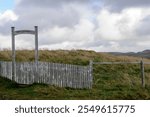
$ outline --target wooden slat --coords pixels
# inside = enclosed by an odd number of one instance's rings
[[[148,64],[149,66],[150,62],[143,62],[144,64]]]
[[[91,72],[89,72],[89,66],[87,67],[75,65],[65,64],[51,63],[43,62],[39,62],[38,67],[38,76],[37,78],[37,73],[35,69],[36,68],[35,63],[36,62],[17,62],[16,65],[16,75],[15,80],[17,83],[24,84],[31,84],[35,82],[40,83],[42,83],[54,85],[61,87],[65,87],[80,88],[84,88],[91,87],[87,85],[89,85],[92,79],[91,79],[92,77],[90,76]],[[6,77],[10,79],[12,78],[12,62],[0,62],[0,76]]]
[[[93,62],[93,64],[140,64],[140,62]]]

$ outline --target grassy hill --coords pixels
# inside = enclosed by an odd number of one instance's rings
[[[107,52],[110,54],[120,56],[128,56],[141,57],[150,59],[150,50],[143,50],[145,51],[137,52],[129,52],[125,53],[119,52]]]
[[[146,88],[141,88],[140,70],[140,66],[135,64],[136,65],[125,64],[127,65],[94,65],[93,68],[93,74],[94,80],[92,89],[81,89],[61,88],[59,87],[42,84],[35,84],[28,86],[22,87],[4,78],[0,78],[0,99],[150,99],[150,65],[145,65]],[[57,50],[53,51],[45,50],[41,50],[40,49],[39,54],[40,61],[46,61],[60,63],[65,63],[79,65],[87,65],[89,64],[89,60],[92,60],[96,62],[105,61],[138,61],[142,58],[133,57],[121,56],[115,56],[107,54],[101,53],[97,53],[93,51],[77,50],[70,50],[72,51],[64,50]],[[17,61],[34,61],[34,51],[30,50],[18,50],[16,53],[16,57]],[[11,61],[11,51],[7,50],[2,50],[4,51],[0,51],[0,61]],[[146,59],[143,60],[146,61],[150,61],[150,60]]]

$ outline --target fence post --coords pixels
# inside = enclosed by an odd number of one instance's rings
[[[38,79],[33,81],[35,82],[39,81],[38,80],[39,73],[37,72],[39,71],[38,66],[39,53],[38,52],[38,26],[35,26],[35,68],[36,74],[35,75],[35,79]]]
[[[90,68],[90,79],[91,83],[90,88],[92,88],[93,78],[93,61],[91,59],[89,64]]]
[[[16,72],[15,74],[16,70],[16,66],[15,68],[16,65],[15,58],[16,55],[15,54],[15,36],[14,31],[15,33],[15,27],[11,27],[12,39],[12,81],[15,81],[15,76]]]
[[[38,60],[39,56],[38,51],[38,26],[35,26],[35,62],[38,67]]]
[[[143,58],[140,63],[141,71],[141,76],[142,86],[144,89],[145,85],[145,78],[144,69],[144,65]]]

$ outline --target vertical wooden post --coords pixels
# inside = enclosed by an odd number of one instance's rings
[[[38,61],[38,55],[39,57],[38,52],[38,26],[35,26],[35,61],[37,65]]]
[[[15,27],[11,27],[12,39],[12,81],[15,81],[15,70],[16,72],[15,68],[16,70],[15,64],[16,66],[15,62],[16,64],[15,57],[16,57],[15,50],[15,36],[14,31],[15,33]]]
[[[36,79],[38,79],[38,60],[39,56],[38,51],[38,26],[35,26],[35,60],[36,74]]]
[[[91,59],[89,64],[90,68],[90,81],[91,83],[90,88],[92,88],[93,78],[93,61]]]
[[[144,69],[144,65],[143,58],[140,63],[141,71],[141,76],[142,86],[144,89],[145,85],[145,78]]]

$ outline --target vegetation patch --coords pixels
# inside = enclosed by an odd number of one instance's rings
[[[150,99],[150,65],[145,65],[145,73],[146,79],[145,77],[146,87],[142,89],[140,74],[140,65],[136,64],[137,65],[126,64],[122,65],[120,64],[118,65],[93,65],[93,88],[91,89],[74,89],[66,87],[67,88],[62,88],[54,86],[43,84],[34,84],[25,86],[21,86],[5,78],[0,77],[0,99],[12,99],[27,100],[31,99],[33,100],[37,99],[42,100],[49,100],[51,99],[55,100],[65,99],[63,100],[80,99],[80,100],[85,99],[89,100],[92,99],[94,100],[97,99]],[[102,61],[106,62],[111,61],[111,62],[120,61],[140,61],[141,59],[142,58],[135,57],[119,56],[115,56],[107,54],[94,52],[95,51],[75,50],[51,50],[53,51],[45,50],[41,50],[39,51],[40,61],[44,61],[58,63],[62,63],[80,65],[89,65],[89,61],[92,60],[96,62],[102,62]],[[34,61],[34,51],[32,50],[17,50],[16,53],[16,60],[24,62],[25,61]],[[4,51],[0,51],[0,61],[11,61],[11,51],[9,50],[2,50]],[[150,61],[149,59],[144,59],[144,61]]]

